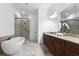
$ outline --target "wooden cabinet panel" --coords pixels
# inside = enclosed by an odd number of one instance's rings
[[[55,40],[55,45],[56,49],[55,47],[57,57],[58,56],[62,56],[63,54],[63,48],[64,44],[63,46],[64,42],[64,41],[57,38]]]
[[[65,48],[64,52],[64,56],[78,56],[79,54],[78,54],[74,52],[69,48]]]
[[[79,45],[72,42],[66,41],[65,42],[64,46],[65,50],[65,54],[68,55],[74,56],[77,55],[75,56],[79,55]]]
[[[52,54],[56,56],[79,56],[79,44],[78,44],[68,41],[55,37],[49,35],[43,34],[44,43]]]
[[[44,43],[52,54],[58,56],[58,55],[62,55],[63,51],[62,49],[63,45],[61,44],[63,44],[63,40],[59,40],[58,38],[47,35],[44,34],[43,37],[44,35]]]
[[[54,46],[54,38],[53,38],[50,36],[44,34],[43,36],[44,40],[45,41],[43,41],[46,46],[49,50],[50,52],[54,54],[55,47]]]

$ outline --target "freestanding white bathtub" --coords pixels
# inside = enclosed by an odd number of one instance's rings
[[[7,40],[1,43],[1,47],[4,53],[8,55],[13,55],[19,53],[20,50],[23,45],[23,44],[25,40],[25,38],[23,37],[17,37],[13,38],[9,39],[11,40]]]

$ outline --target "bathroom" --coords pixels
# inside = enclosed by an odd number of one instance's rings
[[[65,56],[65,54],[64,53],[66,53],[66,55],[79,55],[79,53],[75,53],[79,51],[75,51],[73,52],[73,50],[71,49],[69,49],[73,47],[73,49],[77,49],[78,50],[77,46],[78,47],[78,44],[75,43],[79,43],[78,38],[79,38],[78,32],[79,33],[79,30],[78,29],[79,29],[78,25],[79,26],[79,24],[78,24],[79,22],[78,21],[79,21],[79,3],[3,3],[2,4],[0,3],[0,6],[2,9],[0,9],[0,15],[1,15],[1,18],[0,18],[1,20],[0,20],[0,23],[1,24],[0,27],[2,28],[0,29],[0,42],[1,42],[1,47],[0,50],[1,50],[1,53],[3,53],[3,54],[0,54],[4,56],[5,55],[6,56],[7,55],[7,56],[53,56],[55,54],[55,56],[60,56],[61,55],[61,56],[64,55]],[[63,49],[61,47],[63,47],[63,48],[66,47],[66,49]],[[77,47],[73,47],[75,44]],[[70,47],[67,49],[67,47]],[[68,49],[71,51],[68,51]],[[59,50],[61,51],[59,52]],[[64,53],[62,51],[64,51]],[[9,11],[9,14],[8,11]],[[6,19],[6,22],[5,22]],[[69,45],[66,44],[69,44]],[[68,46],[71,45],[71,46]],[[8,15],[6,16],[6,15]],[[6,39],[8,39],[6,40]],[[56,39],[54,40],[54,39]],[[51,41],[51,40],[53,40]],[[51,43],[49,44],[49,43]],[[56,43],[54,44],[54,43]],[[55,48],[53,49],[53,48]],[[64,50],[66,50],[64,51]],[[41,51],[39,52],[39,51]],[[72,11],[71,11],[72,10]],[[6,27],[5,26],[6,26]],[[59,41],[60,40],[60,41]],[[73,46],[72,46],[73,45]],[[71,47],[72,46],[72,47]],[[53,51],[54,50],[54,51]],[[65,52],[66,51],[66,52]]]

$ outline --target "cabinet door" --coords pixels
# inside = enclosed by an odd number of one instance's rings
[[[64,48],[65,48],[64,51],[64,55],[69,56],[79,56],[79,45],[68,41],[65,41]]]
[[[45,34],[43,34],[43,37],[44,43],[50,52],[54,55],[54,49],[55,51],[54,46],[54,39],[52,38],[53,37]]]
[[[50,51],[54,56],[55,54],[55,38],[51,37],[53,36],[48,36],[51,38],[49,38],[50,44],[49,42],[50,47]]]
[[[44,34],[43,35],[43,41],[45,46],[48,47],[49,47],[48,43],[49,44],[48,38],[49,40],[48,35]]]
[[[69,48],[65,47],[64,56],[78,56],[78,54],[73,51]]]
[[[64,45],[64,41],[62,39],[56,38],[55,39],[55,55],[58,56],[62,56],[63,54],[63,53],[64,47],[63,49]]]

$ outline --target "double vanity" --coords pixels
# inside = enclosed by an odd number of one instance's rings
[[[69,36],[68,34],[64,35],[58,35],[51,33],[44,33],[43,36],[43,41],[45,45],[49,50],[52,54],[52,55],[57,56],[79,56],[79,38],[77,37]]]

